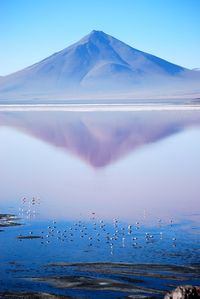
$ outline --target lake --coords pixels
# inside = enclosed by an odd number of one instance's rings
[[[0,246],[1,250],[0,275],[0,292],[44,292],[70,298],[163,298],[164,294],[178,285],[187,284],[200,285],[200,154],[200,111],[187,110],[153,111],[0,111]]]

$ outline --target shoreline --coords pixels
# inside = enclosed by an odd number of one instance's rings
[[[8,112],[37,111],[55,111],[78,112],[88,112],[119,111],[158,111],[193,111],[195,110],[200,111],[200,104],[162,104],[157,104],[0,104],[0,112]]]

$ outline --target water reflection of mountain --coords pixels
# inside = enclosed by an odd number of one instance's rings
[[[190,127],[200,125],[200,113],[197,111],[181,111],[160,111],[148,112],[143,112],[92,112],[86,112],[82,113],[74,112],[22,112],[0,113],[0,126],[12,127],[34,137],[61,149],[72,153],[88,163],[95,168],[99,167],[103,167],[121,158],[140,147],[163,139],[171,135]]]

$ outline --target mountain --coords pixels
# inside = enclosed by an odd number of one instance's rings
[[[55,54],[33,65],[22,70],[1,78],[0,83],[0,99],[19,98],[31,99],[38,98],[61,98],[65,99],[76,98],[136,98],[139,96],[159,96],[181,95],[189,93],[195,93],[200,91],[200,76],[199,72],[193,71],[171,63],[157,57],[133,48],[115,38],[100,31],[93,31],[78,42]]]

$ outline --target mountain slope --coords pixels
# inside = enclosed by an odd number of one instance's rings
[[[174,92],[181,90],[186,92],[194,89],[196,85],[200,80],[200,76],[198,72],[188,70],[184,68],[166,61],[157,57],[135,49],[116,39],[100,31],[93,31],[78,42],[59,52],[25,69],[4,77],[0,81],[0,98],[18,98],[51,97],[76,98],[82,97],[120,96],[129,95],[133,96],[141,93],[154,94],[169,92],[168,87]]]

